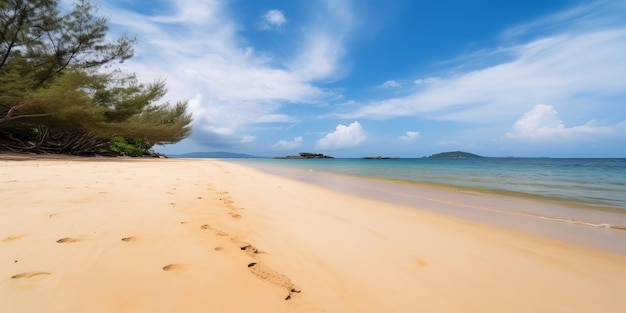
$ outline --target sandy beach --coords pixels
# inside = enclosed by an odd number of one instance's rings
[[[509,229],[389,203],[360,198],[223,161],[195,159],[16,159],[0,161],[0,312],[420,312],[626,312],[626,256]],[[456,197],[451,191],[444,197]]]

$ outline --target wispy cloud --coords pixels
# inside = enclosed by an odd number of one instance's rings
[[[384,89],[392,89],[401,88],[402,86],[401,84],[394,80],[388,80],[377,86],[377,88]]]
[[[343,54],[344,41],[350,30],[350,21],[338,20],[344,16],[331,5],[321,7],[322,12],[310,12],[325,15],[333,26],[313,20],[312,25],[307,25],[294,46],[296,50],[291,59],[279,59],[255,49],[240,33],[242,21],[237,21],[231,16],[227,1],[195,1],[185,0],[171,4],[161,12],[157,9],[151,15],[113,7],[114,3],[105,4],[104,10],[116,13],[111,15],[112,29],[140,34],[135,57],[120,66],[125,70],[138,73],[142,80],[166,79],[169,90],[167,98],[172,101],[189,99],[195,125],[193,138],[204,142],[238,143],[254,124],[294,122],[299,118],[279,112],[286,104],[305,105],[315,104],[334,94],[315,85],[314,81],[335,77],[341,68],[339,61]],[[287,20],[280,10],[272,10],[265,15],[266,21],[276,26],[286,27]]]
[[[626,60],[623,56],[626,46],[626,20],[622,20],[620,25],[597,22],[590,10],[599,10],[596,6],[576,8],[588,14],[563,14],[562,25],[559,29],[538,29],[543,23],[534,24],[526,28],[519,27],[510,33],[527,33],[533,30],[535,37],[527,41],[497,48],[490,52],[481,54],[477,63],[492,63],[484,67],[465,72],[461,71],[434,79],[417,79],[411,95],[366,103],[354,111],[339,115],[344,118],[373,118],[382,119],[406,116],[419,116],[427,119],[457,121],[483,124],[513,119],[520,116],[532,106],[539,103],[550,103],[556,106],[575,106],[590,102],[603,103],[603,99],[623,93],[626,88],[626,81],[622,78],[626,70]],[[626,11],[622,10],[610,14],[622,16]],[[582,29],[577,25],[585,23],[586,28]],[[541,30],[542,37],[536,35]],[[573,20],[566,19],[573,16]]]
[[[311,26],[305,30],[303,36],[304,40],[299,54],[289,65],[290,69],[299,77],[307,81],[333,81],[343,77],[346,73],[340,63],[346,52],[345,41],[353,29],[354,18],[348,1],[342,0],[325,0],[320,7],[321,11],[317,14],[323,14],[324,18],[315,20]]]
[[[437,77],[428,77],[426,78],[421,78],[414,80],[413,84],[418,85],[430,84],[438,82],[441,79]]]
[[[506,40],[516,41],[534,37],[538,33],[547,32],[566,32],[580,29],[583,30],[607,28],[623,25],[624,21],[622,12],[626,9],[626,5],[623,1],[601,0],[587,1],[573,7],[542,17],[530,22],[510,27],[505,30],[501,33],[501,37]]]

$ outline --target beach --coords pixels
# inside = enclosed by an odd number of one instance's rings
[[[0,312],[395,312],[626,312],[626,258],[624,254],[461,217],[440,214],[426,207],[422,210],[387,201],[378,201],[268,173],[239,164],[219,160],[197,159],[68,158],[17,158],[0,161]],[[462,196],[452,191],[438,190],[431,195],[451,203],[462,203]],[[493,201],[489,206],[506,205],[505,200]]]

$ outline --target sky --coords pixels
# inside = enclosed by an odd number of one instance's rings
[[[607,1],[529,0],[525,1],[467,0],[181,0],[175,1],[91,0],[109,20],[111,40],[124,33],[138,38],[133,58],[115,67],[137,74],[142,82],[164,79],[169,91],[162,101],[187,101],[194,118],[193,135],[178,143],[154,148],[164,154],[222,151],[272,157],[308,152],[321,153],[337,157],[389,156],[394,157],[420,157],[446,151],[466,151],[485,156],[554,157],[626,157],[626,0]]]

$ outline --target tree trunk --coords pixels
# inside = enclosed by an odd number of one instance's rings
[[[79,130],[73,130],[51,131],[45,127],[38,127],[34,134],[26,138],[18,138],[12,133],[4,131],[0,131],[0,150],[24,153],[34,153],[71,154],[75,155],[94,154],[107,149],[109,139],[103,139],[92,133]]]

